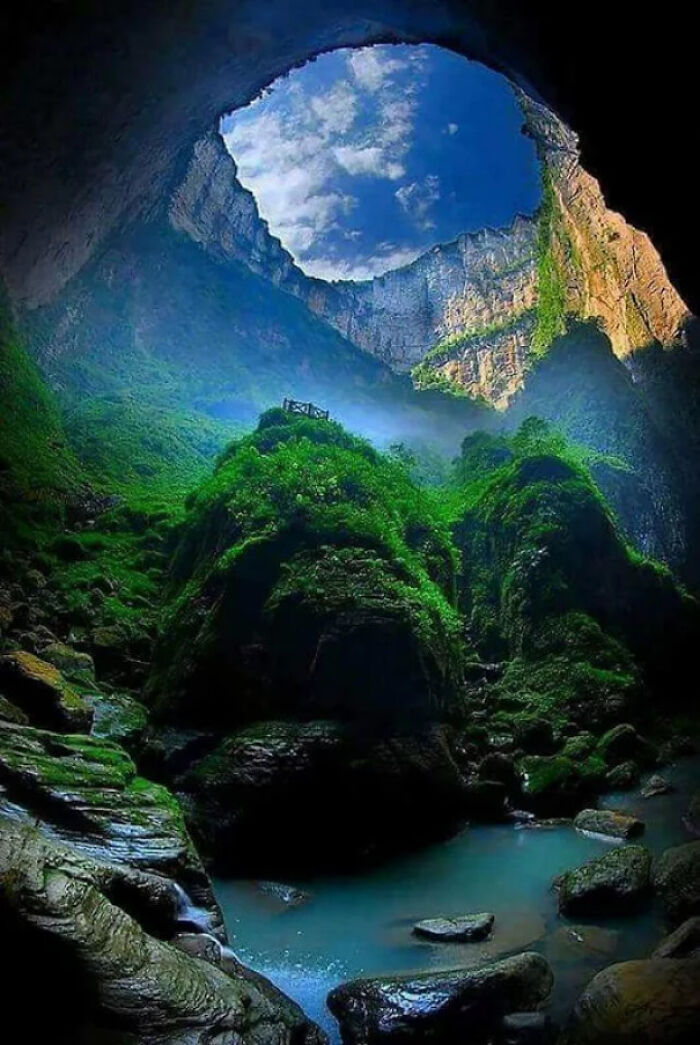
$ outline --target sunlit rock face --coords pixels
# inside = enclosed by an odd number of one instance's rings
[[[651,240],[607,208],[598,182],[580,167],[577,139],[548,109],[521,96],[527,131],[537,140],[545,185],[545,202],[538,215],[516,217],[509,227],[464,234],[451,243],[437,245],[406,266],[367,281],[329,283],[306,276],[260,216],[255,199],[238,181],[235,166],[218,135],[211,134],[197,143],[184,178],[171,194],[170,223],[219,258],[238,261],[293,295],[355,345],[379,358],[397,372],[413,371],[418,386],[445,385],[504,409],[522,385],[532,357],[546,351],[553,336],[563,331],[566,315],[600,320],[617,356],[629,364],[635,351],[654,343],[666,348],[677,342],[690,312],[670,282]]]
[[[653,342],[669,348],[678,338],[683,324],[689,317],[689,310],[671,283],[658,252],[647,235],[627,223],[621,215],[607,208],[599,182],[581,167],[577,136],[545,107],[520,94],[520,102],[525,116],[527,132],[534,137],[546,172],[551,180],[557,210],[561,218],[560,232],[552,245],[566,282],[566,309],[580,317],[600,319],[617,356],[624,359],[637,349]]]
[[[434,247],[407,266],[367,282],[339,284],[340,295],[349,303],[350,321],[345,335],[361,347],[378,355],[396,369],[408,369],[421,362],[427,352],[446,337],[466,330],[478,332],[512,323],[534,308],[536,288],[535,255],[536,224],[532,219],[517,216],[510,228],[498,230],[488,228],[461,236],[454,242]],[[526,343],[526,322],[520,333],[509,341],[493,338],[493,359],[484,359],[477,348],[455,369],[454,378],[462,387],[496,402],[502,398],[509,383],[507,374],[522,370],[522,360],[514,366]]]

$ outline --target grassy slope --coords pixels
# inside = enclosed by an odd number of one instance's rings
[[[17,333],[6,301],[0,298],[0,532],[8,539],[11,535],[18,536],[49,521],[56,526],[61,520],[65,503],[75,495],[84,477],[80,466],[68,443],[57,403],[27,351]]]
[[[202,464],[235,435],[253,428],[260,411],[280,403],[285,396],[318,402],[345,424],[382,444],[426,431],[456,451],[464,431],[488,423],[491,412],[484,407],[433,392],[415,393],[408,377],[397,376],[368,354],[361,352],[309,312],[303,304],[235,263],[218,261],[159,220],[141,227],[107,248],[71,284],[57,302],[29,318],[33,345],[65,407],[68,428],[96,478],[130,486],[141,481],[150,490],[173,479],[179,489],[189,477],[191,485],[203,476]],[[119,449],[126,471],[121,475],[113,447]],[[106,450],[98,435],[111,432]],[[158,445],[156,429],[165,433]]]

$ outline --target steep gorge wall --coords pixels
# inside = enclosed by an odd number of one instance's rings
[[[187,172],[172,193],[169,210],[170,223],[219,258],[237,260],[304,303],[345,338],[399,372],[412,371],[419,387],[450,388],[504,408],[523,384],[530,361],[546,351],[553,338],[565,330],[567,316],[600,320],[617,356],[630,364],[635,351],[654,343],[666,348],[677,342],[690,312],[668,279],[660,257],[648,237],[607,208],[599,184],[580,165],[577,138],[548,109],[521,95],[526,131],[535,139],[542,164],[544,193],[540,211],[532,217],[517,216],[509,227],[466,233],[450,243],[435,246],[408,265],[368,281],[329,283],[306,276],[260,216],[254,197],[238,182],[235,165],[218,135],[211,134],[196,144]]]

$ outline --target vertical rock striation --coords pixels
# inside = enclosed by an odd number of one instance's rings
[[[650,238],[607,208],[598,182],[580,166],[577,138],[549,109],[520,94],[526,130],[536,141],[542,166],[543,201],[535,216],[517,216],[509,227],[465,233],[452,242],[435,246],[409,264],[368,281],[330,283],[306,276],[260,216],[255,199],[238,181],[236,167],[218,134],[210,134],[196,144],[189,166],[170,198],[169,222],[219,259],[238,261],[294,296],[356,346],[372,354],[398,372],[412,371],[417,386],[443,388],[483,399],[503,410],[521,387],[531,361],[546,352],[553,338],[565,331],[567,317],[598,320],[609,337],[615,354],[631,367],[635,351],[653,344],[666,348],[678,342],[690,312],[670,282]]]

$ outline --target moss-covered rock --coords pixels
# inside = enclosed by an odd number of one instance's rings
[[[557,732],[575,726],[598,733],[624,720],[645,714],[644,692],[677,693],[682,705],[681,664],[691,669],[700,618],[697,604],[679,588],[669,571],[633,553],[621,534],[581,455],[537,419],[529,419],[511,439],[490,438],[509,454],[488,458],[483,448],[475,461],[472,443],[490,441],[485,435],[467,437],[460,465],[463,483],[452,507],[455,540],[461,552],[460,605],[469,622],[470,636],[484,658],[507,661],[501,680],[493,687],[492,705],[512,718],[525,713],[547,719]]]
[[[605,776],[605,781],[608,788],[612,790],[628,790],[634,787],[639,781],[641,774],[640,768],[636,762],[632,760],[628,760],[619,764],[608,770]]]
[[[52,665],[30,653],[20,651],[0,657],[0,688],[6,697],[26,713],[33,724],[44,728],[68,731],[89,731],[92,720],[92,711],[82,697],[68,684],[59,670]]]
[[[28,725],[29,719],[25,712],[5,698],[4,696],[0,695],[0,721],[13,723],[19,725]]]
[[[607,810],[587,809],[580,812],[574,819],[574,827],[579,831],[601,835],[622,840],[626,840],[643,834],[645,827],[644,822],[635,817],[613,810]]]
[[[642,846],[622,846],[558,877],[555,884],[558,891],[559,911],[568,915],[587,915],[626,914],[637,911],[650,897],[651,853]]]
[[[294,866],[307,870],[361,860],[418,844],[450,828],[465,811],[465,794],[462,780],[439,726],[415,734],[374,736],[338,722],[265,722],[254,724],[230,736],[177,780],[176,787],[187,794],[186,806],[195,835],[220,866],[260,874]]]
[[[403,465],[380,454],[333,423],[311,421],[274,412],[263,416],[255,434],[229,447],[212,478],[193,495],[174,564],[171,596],[148,689],[158,716],[196,725],[226,727],[277,714],[311,717],[405,719],[439,718],[456,702],[461,670],[461,630],[454,604],[454,561],[449,536],[430,494],[415,487]]]
[[[151,934],[142,922],[148,910],[133,900],[140,883],[126,880],[113,870],[42,838],[37,830],[3,819],[0,835],[0,908],[3,918],[4,942],[13,955],[12,968],[5,973],[4,1019],[28,1019],[22,990],[35,970],[37,950],[52,961],[51,978],[59,990],[48,989],[49,998],[55,997],[55,1008],[45,1013],[47,995],[42,992],[41,1011],[31,1015],[32,1028],[56,1041],[109,1041],[118,1045],[156,1041],[165,1045],[202,1045],[213,1040],[244,1045],[322,1045],[326,1037],[304,1017],[302,1011],[261,976],[241,970],[231,976],[215,965],[195,958]]]
[[[629,723],[621,723],[606,732],[600,739],[597,746],[597,752],[607,765],[613,766],[630,759],[642,765],[654,765],[656,760],[656,753],[652,744],[638,734],[637,730]]]
[[[93,708],[94,718],[91,731],[91,735],[97,738],[113,741],[132,751],[139,747],[144,736],[148,722],[147,710],[143,704],[127,694],[117,693],[86,693],[83,698]]]
[[[668,919],[675,925],[688,918],[700,914],[700,840],[667,849],[655,864],[653,878],[653,884],[661,900]]]
[[[596,975],[583,992],[559,1041],[561,1045],[637,1045],[642,1042],[657,1045],[687,1045],[697,1039],[700,1032],[700,959],[681,960],[654,958],[649,960],[631,961],[610,966]]]
[[[66,678],[89,682],[94,680],[95,667],[93,659],[88,653],[77,650],[73,647],[61,642],[52,642],[42,648],[42,658],[59,669]]]
[[[28,727],[7,725],[0,732],[0,770],[3,786],[0,811],[19,810],[28,822],[38,821],[53,837],[63,838],[86,854],[103,860],[170,875],[181,883],[198,901],[215,908],[208,881],[188,834],[178,802],[164,787],[139,777],[134,763],[122,748],[108,741],[81,735],[64,735]]]
[[[560,754],[548,756],[526,756],[520,760],[523,799],[527,807],[541,815],[550,816],[565,816],[577,811],[594,794],[600,789],[604,775],[604,764],[593,756],[581,761]]]

